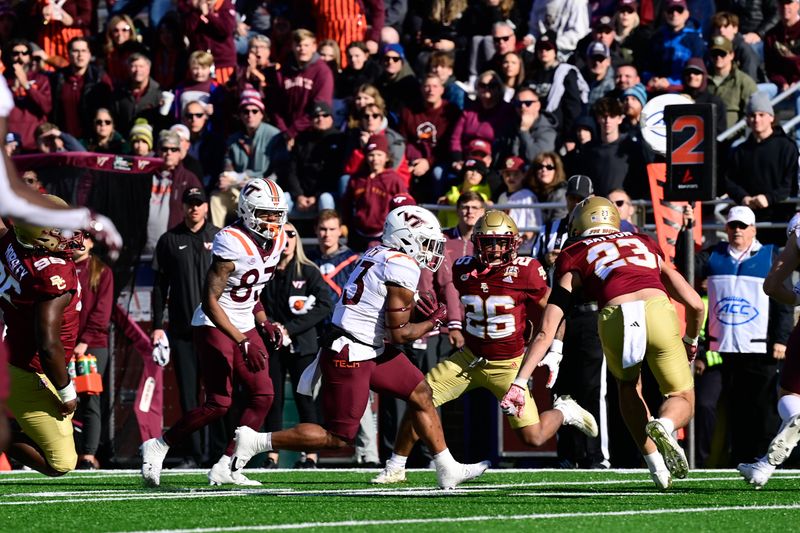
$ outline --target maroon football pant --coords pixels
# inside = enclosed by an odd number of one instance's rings
[[[213,421],[225,415],[232,403],[233,377],[245,386],[247,400],[240,418],[238,426],[246,425],[258,432],[273,402],[273,387],[269,374],[269,365],[257,372],[252,372],[248,369],[236,343],[215,327],[203,326],[193,328],[194,341],[199,360],[199,368],[205,391],[205,403],[201,406],[185,413],[177,423],[164,434],[164,441],[171,446],[183,441],[193,432],[204,427]],[[250,343],[267,352],[262,341],[255,328],[245,333]],[[232,438],[225,451],[226,455],[232,455],[235,444]]]
[[[403,353],[388,345],[383,355],[373,360],[349,362],[348,348],[346,345],[339,353],[327,348],[322,348],[320,363],[322,370],[322,383],[321,390],[324,426],[331,433],[351,442],[355,437],[368,402],[370,388],[377,393],[385,393],[400,399],[407,400],[415,389],[424,379],[424,375]]]

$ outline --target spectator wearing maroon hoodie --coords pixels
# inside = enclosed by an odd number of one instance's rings
[[[22,140],[22,149],[31,151],[36,149],[36,138],[34,133],[37,127],[47,121],[47,117],[52,109],[51,87],[48,78],[43,74],[32,69],[32,48],[28,41],[21,39],[14,39],[7,44],[3,51],[2,58],[5,68],[4,75],[13,94],[14,100],[14,106],[7,119],[7,129],[19,134]]]
[[[388,142],[384,135],[374,135],[368,141],[364,149],[365,161],[361,168],[351,177],[341,201],[341,209],[343,216],[343,222],[349,227],[348,245],[357,252],[365,251],[373,241],[380,241],[386,216],[391,208],[392,199],[398,195],[408,193],[401,177],[391,167]]]
[[[179,0],[178,9],[183,16],[184,30],[190,41],[190,50],[194,51],[199,50],[211,53],[215,61],[215,75],[217,83],[225,84],[231,76],[236,65],[236,52],[233,34],[237,24],[236,12],[230,0]]]
[[[75,356],[89,354],[96,357],[98,373],[105,377],[106,391],[108,384],[106,370],[109,360],[109,323],[114,302],[113,293],[114,284],[111,269],[92,253],[94,242],[89,235],[84,235],[84,249],[74,252],[73,257],[81,287],[81,308],[77,338],[78,342],[74,350]],[[99,465],[95,457],[99,445],[101,433],[101,395],[81,395],[80,402],[75,418],[83,423],[80,439],[76,447],[79,454],[77,469],[97,469]]]
[[[517,116],[513,104],[503,101],[503,82],[495,71],[487,71],[479,76],[477,87],[477,100],[467,105],[462,116],[457,123],[450,143],[454,165],[458,170],[463,163],[465,148],[470,141],[477,138],[492,142],[503,135],[507,130],[513,126]]]
[[[333,101],[334,80],[333,73],[317,52],[317,42],[314,34],[304,28],[293,31],[292,37],[294,45],[292,59],[280,70],[279,83],[276,89],[278,104],[273,107],[275,124],[283,133],[287,141],[287,145],[291,150],[294,140],[298,134],[311,128],[312,122],[307,112],[315,101],[322,101],[331,106]]]
[[[435,200],[444,190],[445,169],[450,165],[450,140],[454,126],[462,112],[454,105],[443,99],[444,86],[439,77],[434,74],[428,74],[422,86],[422,103],[417,106],[403,108],[398,132],[406,138],[406,154],[412,176],[412,187],[417,190],[416,197],[428,200]]]

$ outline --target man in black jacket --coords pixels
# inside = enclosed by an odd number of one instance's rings
[[[312,120],[312,128],[299,134],[296,140],[286,178],[287,199],[290,207],[290,212],[313,212],[319,210],[336,208],[332,192],[343,172],[344,160],[344,135],[333,127],[333,112],[330,105],[323,101],[315,101],[309,110],[309,114]]]
[[[115,118],[117,131],[129,132],[136,118],[145,118],[157,131],[165,119],[158,113],[161,102],[161,90],[159,84],[150,76],[151,70],[151,60],[141,53],[134,53],[128,58],[129,72],[129,80],[127,85],[118,89],[114,94],[112,113]]]
[[[206,221],[208,209],[207,198],[202,188],[192,186],[183,193],[184,220],[160,237],[156,246],[153,268],[155,272],[152,300],[152,339],[154,343],[168,335],[171,355],[171,359],[174,363],[181,406],[184,413],[198,406],[199,383],[196,353],[193,346],[191,320],[194,312],[201,300],[201,292],[212,257],[211,244],[219,229]],[[188,467],[193,460],[199,466],[204,457],[200,431],[192,434],[186,461]],[[164,311],[169,300],[169,313],[168,334],[164,324]],[[222,450],[227,443],[227,436],[223,430],[218,438]],[[211,432],[215,431],[216,425],[211,425]],[[218,453],[209,456],[217,457]]]
[[[93,132],[92,123],[96,109],[107,108],[111,106],[112,83],[107,74],[99,67],[91,63],[91,53],[88,40],[83,37],[75,37],[68,43],[69,65],[55,72],[51,80],[51,86],[53,101],[53,107],[50,118],[63,131],[79,139],[86,138]]]

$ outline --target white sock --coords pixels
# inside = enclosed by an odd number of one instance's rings
[[[259,452],[266,452],[273,451],[272,442],[272,432],[268,432],[264,433],[257,433],[257,445]]]
[[[643,456],[650,471],[652,473],[659,471],[667,470],[665,463],[661,454],[657,451],[653,452],[653,453]]]
[[[457,464],[457,463],[447,448],[441,452],[435,455],[433,459],[437,469],[446,468],[451,467]]]
[[[670,419],[665,417],[662,417],[657,419],[662,425],[665,429],[667,433],[671,435],[674,432],[675,428],[674,422]]]
[[[770,472],[774,472],[775,468],[777,467],[771,464],[770,464],[768,459],[766,455],[765,455],[760,458],[759,458],[757,462],[760,463],[760,468],[767,470]]]
[[[779,399],[777,408],[780,416],[784,424],[785,424],[800,413],[800,396],[789,394],[783,396]]]
[[[386,463],[386,467],[392,470],[405,468],[408,457],[392,453],[392,455]]]

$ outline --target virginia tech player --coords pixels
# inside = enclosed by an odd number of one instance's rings
[[[8,453],[16,460],[48,476],[60,476],[74,469],[77,459],[72,433],[72,417],[77,405],[77,394],[67,371],[67,362],[76,343],[80,305],[80,288],[75,267],[71,259],[72,251],[82,246],[82,232],[66,239],[60,230],[16,223],[12,232],[4,229],[0,242],[0,310],[7,329],[6,341],[9,355],[10,393],[7,403],[21,431],[13,431]],[[48,196],[48,200],[65,207],[67,203],[55,196]]]
[[[257,433],[246,427],[236,429],[236,449],[230,465],[234,471],[240,469],[257,453],[273,450],[337,449],[346,446],[355,439],[371,389],[406,401],[415,427],[433,453],[439,487],[449,489],[484,472],[489,463],[467,465],[456,462],[446,445],[438,415],[433,405],[432,393],[422,374],[396,346],[412,342],[441,325],[446,316],[446,309],[428,296],[422,296],[416,305],[419,322],[411,322],[415,295],[422,267],[435,272],[443,260],[444,239],[437,218],[426,209],[413,205],[406,205],[390,210],[385,223],[381,245],[370,248],[363,256],[344,287],[321,345],[318,362],[322,378],[321,391],[324,427],[313,424],[300,424],[290,429],[272,433]],[[315,370],[316,362],[305,371],[300,385]]]
[[[654,482],[659,489],[665,490],[671,486],[673,475],[680,478],[687,476],[688,468],[684,452],[672,435],[673,430],[686,426],[693,414],[694,404],[693,380],[687,360],[693,360],[704,313],[703,301],[679,273],[667,264],[657,244],[646,235],[620,232],[620,219],[616,207],[605,198],[591,197],[578,204],[571,214],[569,224],[570,245],[563,250],[556,261],[555,282],[539,328],[526,353],[517,377],[500,404],[503,408],[512,411],[526,405],[528,379],[552,342],[557,328],[570,306],[572,292],[582,286],[588,299],[597,300],[600,308],[598,327],[608,367],[618,382],[620,408],[631,435],[644,456]],[[641,363],[646,358],[666,399],[660,409],[659,418],[652,420],[641,394]],[[681,340],[677,315],[668,294],[687,307],[687,336]]]
[[[427,374],[426,379],[433,392],[433,402],[437,407],[459,397],[471,389],[482,387],[492,392],[499,400],[514,381],[525,350],[525,331],[528,321],[536,322],[549,293],[544,268],[535,258],[516,256],[521,241],[518,229],[513,220],[502,211],[491,210],[478,220],[473,230],[474,255],[459,258],[453,266],[453,282],[464,308],[463,330],[465,346],[446,360],[441,362]],[[557,398],[553,409],[539,413],[535,403],[526,388],[524,405],[516,415],[509,418],[510,424],[524,444],[540,446],[553,436],[562,424],[573,425],[590,436],[597,436],[597,425],[593,416],[568,397]],[[406,460],[418,438],[408,417],[403,418],[393,455],[372,483],[385,484],[404,481]]]
[[[203,405],[186,413],[160,438],[149,439],[142,444],[142,477],[147,485],[159,486],[162,465],[170,446],[185,440],[190,434],[226,414],[232,402],[233,378],[245,386],[247,398],[239,419],[240,424],[259,429],[273,401],[273,387],[269,376],[267,347],[259,334],[259,328],[267,339],[271,351],[281,345],[281,334],[277,327],[266,321],[263,310],[255,313],[262,288],[272,277],[287,239],[282,227],[287,220],[288,206],[284,192],[272,180],[257,178],[247,183],[240,193],[238,208],[239,219],[216,234],[212,246],[212,263],[207,275],[201,303],[195,311],[192,321],[194,339],[206,397]],[[240,471],[232,475],[229,464],[234,444],[232,439],[224,454],[208,473],[209,484],[261,485],[258,481],[247,479]]]
[[[800,321],[795,326],[790,336],[783,368],[781,372],[779,396],[777,409],[782,421],[781,428],[772,441],[766,454],[755,462],[739,464],[737,468],[746,481],[760,490],[768,481],[777,466],[781,465],[790,455],[800,440]],[[800,282],[791,289],[784,284],[800,265],[800,212],[789,223],[787,230],[788,238],[784,249],[764,281],[764,290],[769,296],[782,303],[789,305],[800,305]]]

